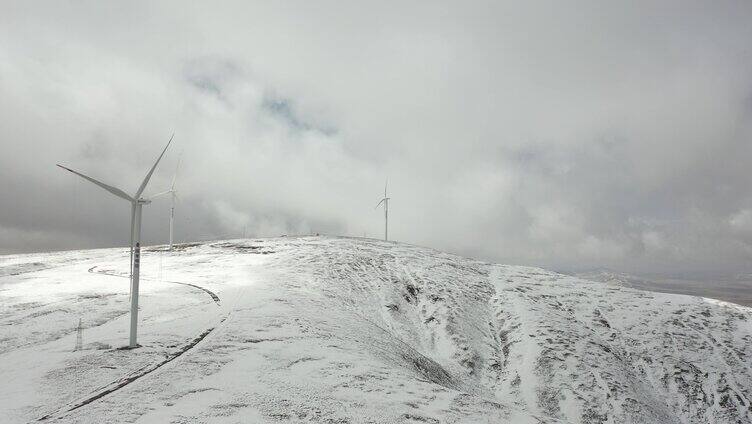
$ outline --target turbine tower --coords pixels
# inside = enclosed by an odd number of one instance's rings
[[[154,171],[170,144],[175,134],[173,134],[158,158],[145,177],[134,196],[130,196],[122,190],[106,184],[59,164],[57,166],[73,173],[101,187],[111,193],[131,203],[131,235],[130,239],[131,261],[130,267],[131,271],[131,298],[129,348],[138,348],[137,339],[138,305],[140,258],[140,236],[142,213],[142,206],[151,203],[151,200],[141,197]]]
[[[173,177],[170,189],[152,196],[151,199],[154,199],[158,197],[166,194],[170,194],[171,200],[170,216],[169,227],[169,251],[172,251],[173,247],[173,229],[174,215],[175,203],[177,199],[177,192],[175,188],[176,177],[179,169],[180,164],[180,160],[179,158],[176,168],[175,173]]]
[[[375,209],[379,207],[383,202],[384,206],[384,216],[385,220],[384,239],[386,241],[388,241],[388,203],[390,199],[387,195],[387,189],[388,179],[385,184],[384,196],[376,206]]]

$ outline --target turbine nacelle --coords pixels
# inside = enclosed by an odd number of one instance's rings
[[[376,205],[374,209],[377,209],[381,204],[386,202],[391,199],[388,197],[384,197],[386,198],[382,198],[378,204]]]

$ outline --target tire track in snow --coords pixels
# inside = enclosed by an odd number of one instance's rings
[[[207,329],[180,349],[156,364],[139,369],[135,373],[111,383],[98,390],[87,398],[73,404],[69,404],[36,420],[40,422],[46,421],[52,418],[59,419],[76,410],[107,396],[156,371],[165,365],[177,359],[195,347],[210,336],[215,336],[221,328],[224,328],[226,323],[232,319],[238,303],[245,293],[246,286],[236,298],[235,304],[215,326]],[[219,307],[219,297],[207,289],[194,284],[178,282],[164,281],[170,283],[186,285],[200,289],[210,294]],[[97,265],[89,269],[90,273],[97,273],[124,278],[129,278],[129,277],[106,271],[95,271]]]
[[[153,365],[142,368],[134,373],[109,384],[85,399],[74,404],[63,407],[38,419],[39,422],[47,420],[57,415],[62,414],[59,418],[68,413],[76,410],[123,388],[178,358],[190,350],[203,340],[224,322],[229,316],[224,316],[217,325],[206,330],[193,339],[179,350],[168,356],[163,360]],[[197,285],[189,283],[170,281],[163,281],[168,283],[186,285],[203,291],[210,295],[215,303],[220,307],[220,300],[218,296],[209,290]],[[111,271],[96,271],[97,265],[88,269],[88,273],[96,273],[123,278],[131,278],[128,276],[121,275]]]
[[[174,284],[178,284],[192,287],[203,291],[210,295],[215,303],[219,306],[220,304],[220,298],[213,292],[205,288],[195,284],[182,282],[161,280],[162,282]],[[116,273],[112,271],[108,271],[94,270],[99,266],[94,266],[88,269],[88,273],[95,273],[122,278],[130,278],[129,276]],[[144,280],[153,280],[148,278],[141,278]]]
[[[194,347],[203,340],[224,322],[229,316],[229,314],[221,319],[217,325],[206,330],[193,339],[179,350],[168,356],[163,360],[153,365],[145,367],[126,377],[120,379],[107,385],[90,396],[72,405],[68,405],[44,416],[36,420],[37,422],[45,421],[57,415],[60,418],[65,415],[117,391],[139,379],[146,376],[183,355]],[[178,284],[192,287],[203,291],[210,295],[215,303],[220,307],[220,298],[213,292],[203,287],[194,284],[174,281],[162,281],[167,283]],[[97,273],[110,276],[122,278],[131,278],[126,276],[110,271],[96,270],[97,266],[94,266],[88,269],[88,273]]]
[[[82,400],[72,405],[66,406],[54,412],[48,414],[36,420],[39,422],[45,421],[59,414],[58,419],[65,415],[119,390],[125,387],[141,378],[146,376],[178,358],[196,346],[225,321],[228,317],[223,317],[217,325],[217,326],[209,328],[178,350],[163,360],[149,367],[143,368],[136,373],[128,376],[109,384],[105,388]]]

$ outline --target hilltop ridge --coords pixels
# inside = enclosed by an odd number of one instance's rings
[[[32,420],[71,422],[319,422],[368,423],[564,422],[579,423],[624,422],[700,423],[750,422],[752,330],[751,309],[702,298],[650,292],[593,282],[536,268],[491,264],[414,246],[366,239],[314,237],[235,240],[183,245],[170,254],[159,248],[145,249],[143,260],[140,341],[143,347],[132,351],[118,350],[127,340],[127,249],[115,249],[0,256],[0,316],[4,329],[0,351],[0,406],[14,423]],[[84,350],[73,351],[78,316],[84,319]]]

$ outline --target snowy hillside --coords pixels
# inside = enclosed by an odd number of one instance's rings
[[[631,275],[624,273],[602,269],[585,272],[579,272],[572,275],[582,279],[601,282],[609,284],[643,290],[654,291],[665,293],[685,294],[723,300],[745,306],[752,307],[752,278],[747,275],[717,276],[701,280],[672,277],[661,277],[655,276],[647,278]]]
[[[128,252],[124,248],[0,257],[0,408],[3,422],[205,422],[423,423],[624,422],[699,423],[752,422],[752,309],[694,297],[656,293],[591,282],[534,268],[486,264],[424,248],[370,240],[314,237],[227,241],[180,247],[179,252],[145,251],[143,259],[139,350],[121,350],[128,340]],[[79,316],[82,320],[83,349],[75,351]]]

